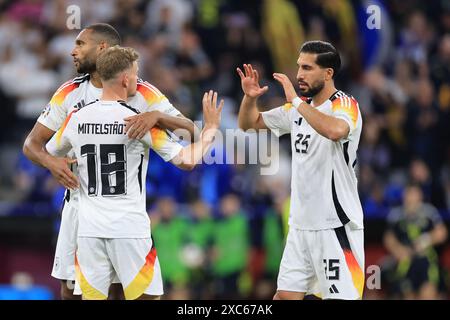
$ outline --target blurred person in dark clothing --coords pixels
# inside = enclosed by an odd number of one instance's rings
[[[442,150],[437,154],[439,163],[441,165],[450,161],[450,126],[448,125],[450,122],[450,34],[446,34],[441,38],[437,55],[430,59],[430,75],[435,86],[439,109],[438,130],[438,138],[436,142],[438,150]]]
[[[409,64],[404,64],[401,68],[397,68],[395,78],[388,78],[383,70],[377,67],[373,67],[365,73],[363,80],[364,87],[367,91],[368,109],[367,119],[368,131],[363,130],[363,139],[365,140],[361,145],[361,156],[366,157],[364,149],[370,148],[375,139],[376,144],[384,146],[383,153],[379,154],[377,161],[383,161],[385,167],[402,168],[409,159],[407,150],[408,144],[405,128],[406,111],[404,105],[408,100],[408,93],[411,83],[404,80],[410,78],[410,72]]]
[[[407,120],[406,124],[407,132],[407,140],[409,144],[409,150],[410,154],[422,158],[434,173],[437,170],[438,166],[436,155],[438,154],[437,145],[438,147],[438,129],[439,109],[434,99],[434,88],[429,80],[419,80],[416,85],[416,92],[414,98],[407,106]]]
[[[176,64],[181,77],[182,81],[189,83],[196,83],[206,79],[212,74],[213,69],[207,55],[203,50],[199,36],[192,30],[188,28],[184,28],[181,33],[180,43],[177,52]]]
[[[406,22],[398,35],[398,41],[399,43],[396,50],[398,60],[410,60],[416,65],[419,77],[423,78],[428,74],[428,68],[427,57],[436,37],[436,33],[429,19],[425,14],[425,13],[415,8],[412,9],[404,21]]]
[[[440,40],[438,47],[438,51],[436,55],[430,59],[430,75],[434,84],[437,89],[437,96],[439,97],[441,106],[445,106],[448,108],[450,105],[449,97],[450,97],[449,91],[450,79],[450,34],[445,34]]]
[[[362,140],[361,147],[359,153],[359,159],[361,164],[368,165],[372,169],[378,174],[385,173],[389,167],[390,163],[390,155],[388,147],[381,137],[381,129],[379,123],[373,118],[369,118],[365,124],[365,128],[362,133]]]
[[[439,297],[438,291],[441,279],[438,255],[434,247],[444,242],[447,237],[447,230],[437,210],[431,205],[423,201],[423,196],[420,186],[411,183],[405,190],[403,205],[392,210],[388,217],[389,227],[383,238],[385,246],[395,260],[394,267],[389,277],[392,285],[393,293],[407,299],[435,299]]]
[[[443,188],[436,177],[432,175],[432,173],[427,165],[422,159],[416,158],[411,161],[409,169],[409,176],[412,182],[416,184],[421,188],[425,201],[429,202],[435,206],[440,209],[445,207],[444,193]]]

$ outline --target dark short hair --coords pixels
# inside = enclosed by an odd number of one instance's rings
[[[339,53],[333,45],[327,42],[318,40],[313,41],[309,41],[304,43],[300,49],[300,52],[307,53],[317,54],[316,61],[317,65],[323,68],[333,68],[333,79],[339,71],[341,66],[341,61]]]
[[[95,23],[85,27],[85,29],[92,30],[98,38],[98,39],[102,41],[106,41],[110,46],[120,45],[121,43],[121,39],[119,34],[115,28],[109,24],[105,23]]]

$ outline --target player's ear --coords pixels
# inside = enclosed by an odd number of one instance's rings
[[[98,46],[98,50],[101,51],[107,48],[108,48],[108,43],[104,41],[100,41],[102,42],[99,42]]]
[[[327,68],[326,71],[325,80],[329,80],[328,81],[332,79],[334,74],[334,70],[331,68]]]
[[[121,82],[123,87],[127,88],[129,85],[129,77],[127,73],[125,72],[123,72],[121,76]]]

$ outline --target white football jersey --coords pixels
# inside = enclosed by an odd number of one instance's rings
[[[125,124],[123,118],[140,113],[123,101],[95,101],[78,110],[71,112],[60,129],[47,144],[47,150],[51,155],[62,156],[72,149],[77,160],[80,180],[80,198],[78,212],[79,221],[78,236],[106,238],[148,238],[150,234],[150,223],[146,209],[146,199],[145,182],[149,153],[149,147],[153,148],[165,161],[169,161],[180,152],[183,147],[171,139],[167,132],[155,127],[140,140],[129,139],[124,130]]]
[[[77,110],[82,108],[87,104],[101,98],[102,88],[97,88],[91,83],[89,73],[85,75],[75,78],[61,85],[54,94],[48,104],[42,112],[37,121],[53,131],[58,131],[63,125],[66,118],[73,110]],[[134,108],[140,112],[144,112],[156,110],[172,116],[182,115],[158,89],[149,83],[139,79],[137,85],[136,95],[128,99],[127,104]],[[74,165],[71,170],[77,175],[77,169]]]
[[[84,107],[88,103],[89,103],[101,98],[102,89],[96,87],[91,83],[89,73],[66,82],[55,92],[48,104],[42,112],[37,121],[53,131],[58,131],[71,111]],[[134,108],[140,112],[145,112],[155,110],[174,116],[177,116],[181,114],[158,89],[147,82],[139,79],[137,85],[137,91],[135,96],[131,97],[127,100],[127,104]]]
[[[362,119],[357,101],[352,97],[339,90],[321,105],[314,107],[319,111],[347,122],[350,128],[349,134],[346,138],[336,142],[326,138],[314,130],[311,126],[290,103],[266,112],[261,112],[264,124],[278,136],[291,133],[292,165],[291,197],[289,225],[302,230],[317,230],[338,228],[348,223],[354,229],[363,229],[363,213],[357,189],[357,179],[354,168],[356,164],[357,150],[362,128]],[[308,103],[313,104],[309,99]]]

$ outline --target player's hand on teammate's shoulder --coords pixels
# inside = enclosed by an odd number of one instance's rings
[[[293,85],[289,79],[285,74],[281,73],[274,73],[273,75],[274,79],[278,81],[282,86],[284,90],[287,102],[292,102],[292,100],[298,96],[295,90]]]
[[[74,174],[70,169],[70,165],[76,163],[76,159],[73,159],[65,157],[57,157],[49,156],[47,163],[47,167],[55,179],[62,185],[66,188],[73,190],[79,188],[79,183],[77,178]]]
[[[256,98],[264,94],[268,90],[268,86],[261,87],[259,83],[259,75],[257,70],[253,69],[252,64],[244,64],[243,66],[244,72],[239,68],[236,69],[239,76],[240,76],[242,89],[245,95],[251,98]]]
[[[224,102],[223,98],[220,102],[217,108],[217,99],[218,93],[211,90],[209,92],[205,92],[202,102],[205,127],[212,128],[219,128],[221,120],[221,112],[223,108]]]
[[[159,111],[150,111],[128,117],[124,119],[125,123],[125,131],[130,139],[140,139],[152,128],[157,124],[160,118],[161,114]]]

